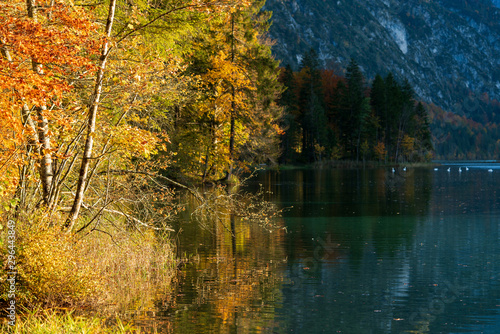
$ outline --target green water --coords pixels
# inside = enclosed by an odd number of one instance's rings
[[[397,170],[393,173],[390,168],[358,170],[298,170],[261,172],[248,185],[248,190],[256,190],[261,183],[268,192],[268,200],[288,209],[277,223],[287,229],[271,232],[233,218],[202,230],[187,220],[179,225],[179,252],[192,258],[181,269],[174,294],[158,304],[156,310],[139,323],[146,332],[171,333],[500,333],[500,200],[500,169],[489,170],[497,165],[475,164],[468,170],[457,171],[459,166],[443,166],[436,171],[431,168]],[[232,238],[226,226],[236,232]]]

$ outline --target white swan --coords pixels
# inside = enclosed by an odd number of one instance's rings
[[[488,172],[493,172],[493,169],[489,168],[491,169],[488,169]]]
[[[461,174],[462,170],[461,167],[460,166],[458,170]]]
[[[450,172],[451,170],[451,168],[449,168],[448,167],[447,172]]]

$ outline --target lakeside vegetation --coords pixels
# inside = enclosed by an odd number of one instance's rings
[[[375,143],[382,141],[388,147],[382,161],[402,145],[403,133],[414,136],[408,140],[424,140],[406,127],[397,133],[365,136],[369,107],[362,75],[355,65],[349,68],[347,78],[320,76],[312,54],[305,57],[300,74],[283,72],[271,54],[271,42],[266,35],[271,14],[261,11],[264,1],[229,0],[145,1],[124,2],[111,0],[99,3],[64,0],[1,1],[0,14],[0,77],[0,133],[0,214],[2,218],[0,245],[2,301],[7,305],[14,300],[18,317],[24,308],[91,310],[115,304],[119,307],[150,301],[160,290],[166,291],[176,263],[168,236],[171,222],[184,207],[176,201],[176,188],[190,191],[196,199],[200,216],[213,216],[216,206],[267,226],[277,212],[257,194],[232,193],[218,188],[206,194],[197,193],[191,184],[237,180],[237,174],[259,164],[278,165],[277,161],[307,163],[326,158],[365,159]],[[319,111],[336,100],[353,112],[344,120],[342,109],[327,115]],[[413,107],[413,95],[399,101],[410,111],[410,119],[422,111]],[[323,91],[319,84],[338,82],[334,92]],[[405,91],[397,82],[391,86],[399,97]],[[287,75],[296,77],[295,87],[286,81]],[[409,151],[395,154],[395,162],[401,154],[410,161]],[[298,104],[295,110],[290,102],[294,94]],[[291,157],[292,148],[300,158]]]
[[[218,188],[205,194],[197,192],[192,184],[236,179],[234,173],[264,161],[277,160],[281,109],[275,102],[282,90],[277,61],[272,58],[266,33],[270,15],[260,11],[264,1],[197,0],[172,2],[163,0],[126,2],[111,0],[102,2],[59,0],[0,1],[0,91],[0,130],[2,137],[0,144],[0,256],[3,264],[0,270],[2,313],[13,318],[3,318],[2,331],[15,323],[17,331],[35,333],[39,325],[61,322],[61,328],[51,327],[48,331],[62,331],[73,323],[80,332],[87,326],[96,332],[107,332],[104,320],[80,322],[80,315],[107,314],[123,308],[148,309],[156,299],[168,294],[177,263],[169,236],[170,224],[183,207],[176,199],[176,190],[189,191],[194,195],[199,211],[216,216],[220,213],[209,206],[223,205],[252,221],[259,221],[265,212],[277,213],[254,195],[234,194]],[[26,311],[39,308],[58,311],[54,313]]]
[[[104,319],[81,323],[78,313],[109,312],[128,307],[149,308],[157,297],[168,293],[177,262],[169,236],[170,224],[184,208],[176,199],[179,188],[194,195],[198,217],[218,219],[220,208],[269,228],[278,211],[258,194],[243,194],[218,187],[202,195],[192,184],[232,182],[253,166],[321,162],[329,160],[394,162],[427,161],[431,150],[426,109],[415,101],[410,86],[396,82],[391,76],[377,78],[369,90],[355,61],[347,70],[346,77],[318,69],[314,54],[307,55],[299,72],[281,69],[271,54],[271,42],[266,35],[271,14],[261,11],[264,1],[228,0],[170,2],[165,0],[124,2],[113,0],[102,2],[59,0],[1,1],[0,56],[0,133],[0,215],[1,299],[6,306],[15,300],[18,331],[35,333],[38,325],[57,323],[106,332]],[[77,313],[47,313],[42,310],[71,310]],[[9,293],[14,275],[15,299]],[[40,312],[25,312],[40,308]]]
[[[106,324],[106,319],[96,317],[92,318],[73,315],[73,312],[61,313],[56,311],[46,310],[41,311],[26,311],[23,318],[19,319],[17,324],[14,328],[10,328],[5,324],[0,324],[0,332],[4,333],[21,334],[28,333],[32,334],[63,333],[112,334],[120,334],[131,333],[135,331],[134,327],[117,320],[115,325]]]

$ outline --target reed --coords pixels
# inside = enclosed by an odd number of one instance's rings
[[[18,333],[80,333],[78,326],[89,326],[96,329],[80,332],[85,333],[107,333],[102,317],[113,319],[118,313],[122,316],[128,311],[139,311],[152,309],[156,300],[168,298],[171,282],[177,263],[171,242],[162,232],[151,228],[132,226],[125,221],[108,221],[89,233],[67,234],[61,230],[62,222],[39,215],[25,217],[16,219],[16,263],[17,267],[15,300],[19,327],[23,329]],[[0,269],[0,304],[9,301],[7,276],[8,267],[3,265]],[[8,256],[7,249],[7,228],[0,228],[0,261],[5,264]],[[77,330],[44,331],[41,323],[48,323],[44,326],[68,326]],[[68,314],[50,313],[46,310],[62,310],[72,311]],[[26,310],[43,310],[32,313]]]
[[[111,325],[107,323],[106,319],[97,317],[89,318],[75,315],[73,311],[64,312],[39,308],[31,311],[24,310],[23,316],[18,318],[15,326],[10,326],[5,323],[0,323],[0,333],[23,334],[100,334],[109,334],[113,333],[120,334],[136,332],[136,329],[130,325],[124,323],[118,319]]]

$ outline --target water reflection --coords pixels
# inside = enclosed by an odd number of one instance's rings
[[[177,237],[179,245],[178,251],[181,258],[185,258],[186,262],[181,266],[177,283],[174,287],[173,300],[167,304],[159,303],[156,312],[149,317],[145,316],[135,323],[146,333],[232,333],[241,332],[240,328],[254,333],[267,333],[269,328],[273,328],[275,323],[276,306],[282,298],[282,268],[286,259],[284,252],[284,230],[277,230],[270,232],[254,224],[244,222],[228,213],[221,215],[219,220],[206,222],[204,229],[190,220],[190,207],[183,219],[176,228],[181,231]]]
[[[280,231],[271,233],[230,216],[222,224],[214,223],[206,230],[201,230],[186,218],[179,236],[181,254],[193,259],[182,268],[172,302],[157,305],[156,313],[141,324],[152,332],[177,333],[464,333],[500,333],[500,230],[500,203],[497,195],[500,190],[500,176],[481,168],[461,172],[453,165],[448,173],[445,168],[397,170],[393,173],[390,169],[344,170],[296,170],[260,173],[248,188],[255,189],[262,183],[270,193],[268,199],[289,208],[280,224],[287,227],[287,233]]]
[[[337,217],[342,216],[378,216],[408,214],[414,215],[427,213],[433,177],[432,170],[428,169],[409,170],[405,172],[398,170],[393,174],[389,169],[323,170],[314,171],[301,169],[276,172],[261,173],[256,181],[265,185],[267,190],[271,192],[273,200],[279,201],[285,206],[294,206],[291,215],[300,217],[325,216]]]

